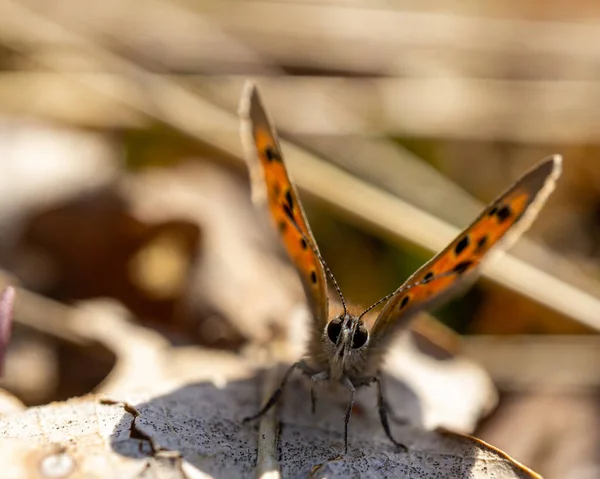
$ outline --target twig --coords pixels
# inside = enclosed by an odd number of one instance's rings
[[[14,288],[8,286],[0,296],[0,378],[3,374],[6,348],[9,341],[12,327],[13,305],[14,307],[15,292]]]
[[[256,477],[259,479],[280,479],[281,475],[278,458],[279,422],[277,417],[279,408],[277,404],[261,417],[259,427]],[[265,373],[265,379],[262,385],[263,392],[262,397],[262,401],[266,401],[271,395],[274,390],[279,386],[280,380],[280,373],[279,368],[272,368]]]

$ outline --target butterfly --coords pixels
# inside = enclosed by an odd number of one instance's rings
[[[241,130],[255,203],[265,204],[287,252],[300,277],[307,299],[312,319],[306,356],[288,369],[278,387],[257,414],[244,419],[248,421],[258,418],[276,404],[292,372],[297,369],[310,377],[312,410],[315,410],[314,384],[320,381],[332,381],[340,384],[350,393],[344,423],[344,452],[348,452],[348,429],[356,388],[376,383],[377,387],[379,417],[386,435],[399,448],[407,449],[391,435],[388,418],[388,407],[384,399],[380,370],[383,357],[390,344],[418,312],[438,305],[465,286],[492,250],[506,249],[528,228],[553,190],[562,170],[562,159],[558,154],[547,158],[532,168],[485,208],[472,224],[468,227],[444,249],[418,270],[397,290],[373,304],[359,315],[350,313],[337,282],[321,256],[295,188],[285,164],[274,127],[264,107],[257,88],[249,82],[244,89],[240,104]],[[328,277],[339,296],[343,310],[341,314],[329,319],[327,288]],[[362,318],[380,303],[384,304],[372,327],[368,329]]]

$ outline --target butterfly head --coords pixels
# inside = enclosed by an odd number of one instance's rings
[[[369,340],[369,333],[362,319],[357,316],[348,313],[344,313],[330,320],[324,330],[323,340],[327,357],[329,361],[330,373],[332,377],[351,374],[352,370],[359,368],[362,365]]]
[[[344,356],[348,351],[360,349],[367,345],[369,337],[368,331],[364,323],[359,317],[349,314],[343,314],[331,320],[327,325],[326,330],[326,334],[337,355]]]

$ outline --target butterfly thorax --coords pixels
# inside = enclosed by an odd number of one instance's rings
[[[328,372],[329,379],[336,382],[345,377],[351,379],[365,376],[365,365],[367,361],[366,351],[369,340],[369,336],[366,326],[359,317],[349,314],[345,314],[334,318],[327,324],[322,333],[311,341],[308,363],[315,372]]]

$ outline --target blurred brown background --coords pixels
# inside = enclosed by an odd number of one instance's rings
[[[475,433],[549,478],[585,479],[600,476],[599,400],[600,258],[600,4],[592,1],[328,1],[227,1],[143,0],[89,2],[73,1],[0,0],[0,264],[5,278],[42,297],[64,303],[109,296],[125,305],[137,320],[159,329],[175,344],[194,343],[237,351],[250,342],[267,343],[287,329],[286,315],[302,297],[295,277],[272,252],[277,246],[252,209],[235,113],[244,80],[256,81],[285,143],[283,147],[323,254],[347,296],[354,303],[366,306],[394,289],[526,169],[550,153],[564,156],[564,172],[557,189],[526,237],[469,292],[435,314],[437,318],[464,337],[460,349],[486,367],[502,393],[499,407]],[[61,312],[33,305],[18,314],[3,385],[30,405],[87,393],[100,383],[111,366],[110,353],[94,345],[82,344],[60,325]],[[423,335],[434,335],[423,321]]]

